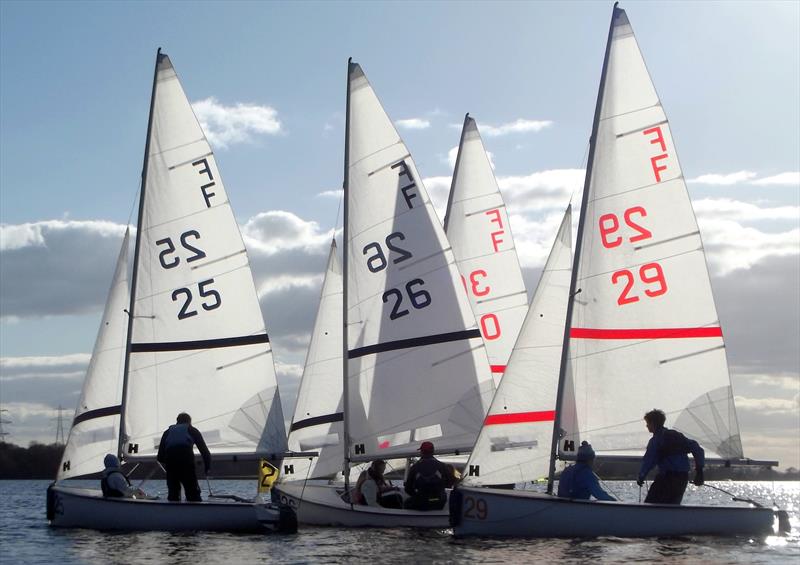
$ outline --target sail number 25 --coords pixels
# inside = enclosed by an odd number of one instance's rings
[[[481,498],[475,498],[471,496],[466,496],[464,499],[464,511],[463,515],[465,518],[469,518],[481,520],[485,520],[488,515],[488,507],[485,499]]]

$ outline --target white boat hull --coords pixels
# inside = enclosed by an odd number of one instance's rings
[[[768,508],[717,506],[643,504],[612,502],[573,500],[532,492],[472,487],[460,487],[456,496],[451,503],[451,517],[455,536],[500,536],[538,538],[545,537],[663,537],[685,535],[768,535],[774,533],[775,512]]]
[[[289,509],[282,510],[272,503],[260,503],[227,501],[175,502],[159,499],[105,498],[99,490],[55,485],[48,488],[48,517],[51,526],[56,527],[130,531],[273,531],[290,532],[296,529],[296,520]]]
[[[382,528],[403,527],[449,529],[447,509],[431,511],[419,511],[358,505],[351,505],[341,499],[344,489],[342,485],[306,483],[305,488],[302,481],[281,483],[272,488],[281,504],[287,505],[297,513],[298,522],[303,524],[323,526],[352,527],[377,527]]]

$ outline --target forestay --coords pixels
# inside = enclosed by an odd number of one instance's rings
[[[565,213],[509,361],[505,374],[500,382],[482,429],[466,467],[465,484],[478,486],[508,484],[538,479],[547,475],[551,452],[550,443],[555,415],[556,394],[572,263],[571,244],[571,206]]]
[[[122,389],[122,379],[128,318],[124,310],[128,307],[129,293],[128,260],[129,228],[125,233],[101,322],[77,407],[57,475],[57,480],[78,477],[102,471],[104,467],[103,463],[104,455],[117,452]]]
[[[432,439],[438,452],[470,448],[476,439],[493,390],[486,353],[457,270],[452,251],[410,155],[358,64],[349,64],[348,129],[345,194],[345,258],[348,367],[345,387],[350,459],[359,460],[414,454],[421,440]]]
[[[496,385],[502,376],[528,308],[526,291],[505,205],[474,119],[466,115],[465,119],[449,197],[444,226],[485,344],[493,376]]]
[[[182,411],[190,412],[195,426],[201,431],[213,455],[256,452],[266,454],[285,451],[286,439],[270,344],[263,321],[245,247],[212,152],[167,56],[159,56],[148,144],[149,152],[143,183],[138,245],[138,263],[134,283],[134,318],[130,339],[130,365],[125,409],[126,457],[154,455],[162,433]]]
[[[577,285],[570,333],[569,352],[578,417],[561,422],[566,434],[558,445],[562,456],[574,455],[577,429],[599,455],[640,455],[650,436],[641,417],[655,406],[667,412],[667,424],[700,441],[709,457],[737,458],[742,452],[721,329],[713,298],[702,242],[672,138],[669,124],[650,78],[625,11],[616,8],[600,110],[592,172],[584,200],[582,240],[578,242]]]
[[[343,416],[342,407],[342,350],[343,285],[342,280],[342,271],[334,239],[331,245],[321,296],[310,342],[288,440],[289,449],[293,452],[318,451],[318,457],[286,460],[281,480],[301,480],[335,475],[342,467]]]

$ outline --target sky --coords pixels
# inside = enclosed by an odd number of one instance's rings
[[[250,256],[265,320],[273,345],[285,414],[291,414],[321,285],[332,230],[340,223],[339,192],[342,182],[347,58],[360,63],[415,159],[428,191],[443,216],[464,112],[476,118],[507,205],[528,289],[532,292],[568,201],[578,202],[612,3],[605,2],[24,2],[0,1],[0,401],[10,442],[55,441],[57,406],[71,417],[88,363],[125,226],[134,223],[156,49],[168,53],[211,143]],[[705,245],[724,336],[746,456],[781,460],[781,468],[800,467],[800,42],[800,2],[644,2],[623,2],[669,119]]]

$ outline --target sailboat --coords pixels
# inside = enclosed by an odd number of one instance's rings
[[[702,443],[709,459],[735,462],[743,458],[722,334],[714,302],[702,242],[673,143],[669,124],[644,62],[627,15],[614,4],[595,113],[566,313],[549,462],[549,494],[482,488],[467,480],[450,508],[455,534],[539,537],[716,535],[765,534],[773,532],[774,512],[771,508],[753,507],[641,504],[563,499],[551,496],[556,459],[573,460],[579,439],[589,440],[600,458],[640,458],[649,437],[641,416],[656,405],[666,412],[669,426]]]
[[[116,449],[119,459],[131,464],[154,463],[161,435],[180,412],[189,412],[211,451],[213,464],[222,461],[242,461],[282,457],[287,445],[271,350],[249,265],[248,257],[209,143],[185,95],[168,55],[157,52],[144,161],[128,313],[122,314],[124,246],[107,309],[108,326],[102,326],[98,344],[118,340],[120,317],[126,315],[121,378],[114,370],[114,353],[98,345],[81,401],[88,400],[107,378],[108,387],[96,408],[91,405],[79,406],[64,464],[71,474],[102,471],[102,450],[109,447],[107,440],[96,450],[91,442],[80,441],[86,428],[107,430],[118,438]],[[171,502],[161,499],[104,498],[100,491],[55,484],[48,489],[48,517],[52,526],[126,530],[273,530],[292,526],[291,513],[269,502],[215,498],[200,502]],[[112,366],[101,375],[96,367],[102,362]]]
[[[485,344],[495,385],[499,384],[528,308],[526,291],[505,205],[475,121],[468,113],[465,117],[448,200],[444,228],[456,259],[459,270]]]
[[[494,391],[485,349],[447,239],[410,155],[359,65],[349,60],[345,152],[343,264],[343,432],[341,456],[343,485],[316,485],[302,481],[280,483],[275,494],[297,509],[299,522],[321,525],[447,527],[447,511],[427,512],[356,505],[349,498],[351,466],[377,459],[405,459],[418,456],[421,441],[433,441],[437,454],[459,454],[472,448]]]

